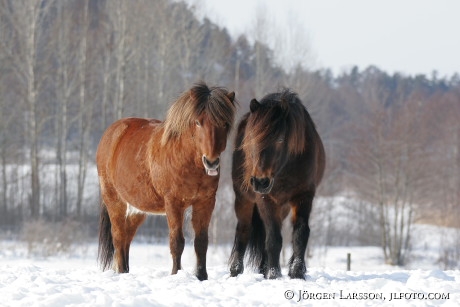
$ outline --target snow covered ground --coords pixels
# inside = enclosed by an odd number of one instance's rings
[[[380,248],[373,247],[336,247],[315,251],[308,264],[307,281],[291,280],[287,277],[286,266],[283,266],[283,278],[276,280],[265,280],[261,275],[249,272],[230,279],[226,263],[230,252],[230,246],[210,246],[208,253],[208,268],[209,280],[201,282],[193,276],[194,260],[193,246],[187,243],[183,258],[184,270],[173,276],[169,275],[172,263],[167,245],[157,245],[134,243],[131,250],[130,274],[116,274],[112,271],[101,272],[96,264],[97,244],[91,244],[76,251],[72,257],[52,257],[44,259],[28,259],[25,244],[11,241],[0,241],[0,306],[194,306],[460,306],[460,270],[443,271],[430,264],[413,265],[410,270],[383,265]],[[352,254],[352,271],[346,272],[346,253]]]

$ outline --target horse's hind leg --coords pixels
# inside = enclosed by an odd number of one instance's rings
[[[305,202],[301,202],[300,204],[296,204],[292,205],[292,215],[293,231],[292,238],[293,250],[293,254],[289,262],[289,274],[290,278],[305,279],[306,270],[305,259],[305,253],[309,237],[310,231],[308,221],[311,210],[313,197],[310,196],[306,198]]]
[[[124,273],[129,271],[128,263],[126,258],[125,245],[125,221],[123,212],[126,211],[121,209],[124,204],[117,202],[110,202],[106,201],[107,207],[108,212],[111,224],[111,230],[112,242],[114,250],[113,259],[113,270],[118,273]]]
[[[137,213],[133,214],[127,214],[126,217],[126,224],[125,233],[126,231],[124,247],[125,258],[126,264],[129,271],[129,257],[130,245],[140,225],[144,222],[146,218],[146,214],[140,213]]]
[[[129,214],[127,208],[128,205],[120,201],[114,205],[112,210],[109,210],[109,214],[112,225],[112,229],[113,245],[115,250],[113,268],[117,273],[129,273],[129,251],[131,242],[139,226],[145,219],[145,214]]]

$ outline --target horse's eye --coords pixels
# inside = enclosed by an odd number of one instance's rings
[[[196,126],[201,127],[201,124],[199,120],[196,120],[195,122]]]
[[[284,138],[280,137],[279,139],[278,137],[277,143],[283,143],[284,142]]]

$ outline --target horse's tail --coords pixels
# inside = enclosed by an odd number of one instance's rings
[[[265,228],[256,205],[254,207],[252,218],[252,229],[248,244],[248,264],[259,271],[263,270],[262,265],[264,260],[265,246],[265,239],[266,237]]]
[[[114,253],[114,249],[112,236],[111,229],[111,223],[106,205],[102,200],[101,202],[101,206],[99,226],[99,237],[98,256],[98,260],[103,271],[110,268],[113,260]]]

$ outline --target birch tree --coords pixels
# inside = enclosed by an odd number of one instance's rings
[[[53,1],[35,0],[20,0],[14,1],[2,0],[1,5],[2,20],[8,24],[10,30],[14,33],[12,41],[2,42],[3,51],[5,50],[8,58],[13,64],[13,70],[19,84],[21,95],[23,99],[24,112],[25,116],[24,121],[30,167],[30,184],[29,207],[32,218],[38,218],[41,212],[40,157],[40,144],[39,140],[44,117],[40,113],[44,110],[39,107],[38,97],[40,85],[44,82],[46,75],[37,75],[38,61],[38,49],[44,46],[39,46],[39,42],[45,43],[41,39],[43,32],[43,23],[46,18]],[[17,48],[10,48],[5,44],[11,44]]]
[[[433,171],[426,146],[426,135],[425,127],[421,124],[424,113],[424,104],[412,98],[404,99],[394,102],[392,108],[385,106],[388,92],[377,81],[369,91],[366,100],[369,105],[366,114],[366,118],[353,130],[354,140],[351,144],[351,159],[352,166],[351,181],[360,198],[379,207],[379,220],[381,231],[381,245],[385,260],[388,264],[397,265],[404,265],[410,250],[412,224],[414,223],[416,210],[431,192],[430,184],[433,179]]]

